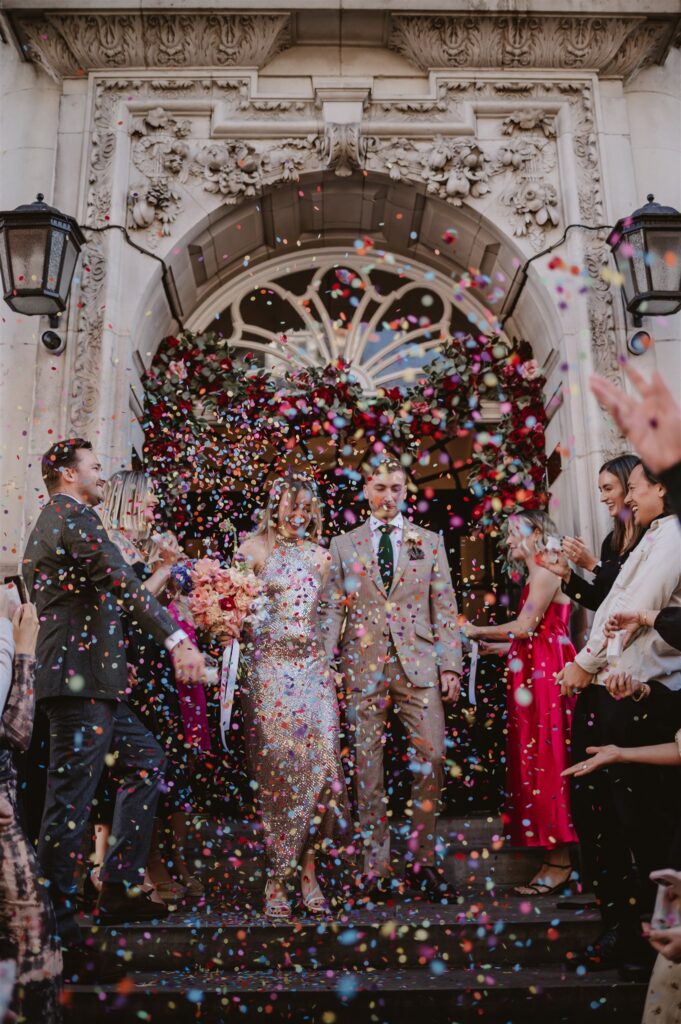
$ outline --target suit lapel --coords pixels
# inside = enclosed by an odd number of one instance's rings
[[[357,529],[353,538],[353,544],[357,554],[361,562],[366,565],[368,572],[382,595],[388,597],[382,579],[379,566],[373,548],[373,544],[370,525],[368,520]]]

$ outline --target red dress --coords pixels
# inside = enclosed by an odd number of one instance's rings
[[[569,780],[560,777],[562,771],[570,765],[569,748],[571,717],[575,699],[562,697],[554,677],[566,663],[573,660],[576,652],[569,638],[567,627],[571,605],[552,602],[532,638],[514,640],[507,656],[508,686],[507,695],[508,721],[505,819],[512,846],[521,847],[551,847],[561,844],[579,842],[571,820],[569,797]],[[529,589],[527,585],[522,593],[521,606],[525,603]]]

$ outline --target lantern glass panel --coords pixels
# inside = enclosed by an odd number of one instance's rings
[[[53,292],[58,291],[59,277],[59,273],[66,235],[62,231],[52,228],[50,242],[50,248],[45,285],[46,290]]]
[[[12,290],[12,285],[6,247],[6,232],[0,233],[0,271],[2,275],[2,282],[4,295],[8,293]]]
[[[43,288],[43,277],[48,228],[11,228],[7,230],[8,246],[10,250],[14,275],[13,288],[19,293],[24,290],[34,290]]]
[[[68,296],[72,278],[79,253],[79,251],[71,238],[66,238],[66,249],[61,276],[59,283],[59,295],[65,307]]]
[[[639,229],[626,236],[621,245],[630,253],[630,263],[633,276],[633,285],[634,293],[643,293],[649,291],[646,267],[645,248],[643,231]]]
[[[681,289],[681,260],[679,256],[679,239],[678,232],[654,230],[647,233],[648,250],[650,254],[650,268],[654,291],[677,292]]]

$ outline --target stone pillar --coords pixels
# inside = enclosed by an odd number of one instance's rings
[[[45,397],[38,388],[38,376],[54,374],[59,378],[59,357],[53,357],[40,345],[40,335],[46,323],[42,318],[19,316],[3,304],[0,314],[0,407],[2,411],[0,434],[0,572],[15,572],[21,555],[26,522],[31,510],[35,510],[43,490],[36,450],[32,443],[32,417],[34,405],[39,408]],[[0,158],[0,209],[11,209],[20,204],[32,202],[41,191],[48,203],[53,203],[59,116],[60,89],[33,65],[23,62],[11,43],[0,43],[0,135],[2,139]],[[56,417],[52,416],[52,437],[56,438],[59,427]]]

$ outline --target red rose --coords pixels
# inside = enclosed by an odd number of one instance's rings
[[[236,604],[233,596],[229,595],[224,597],[219,600],[219,606],[221,610],[226,611],[232,611],[236,608]]]

